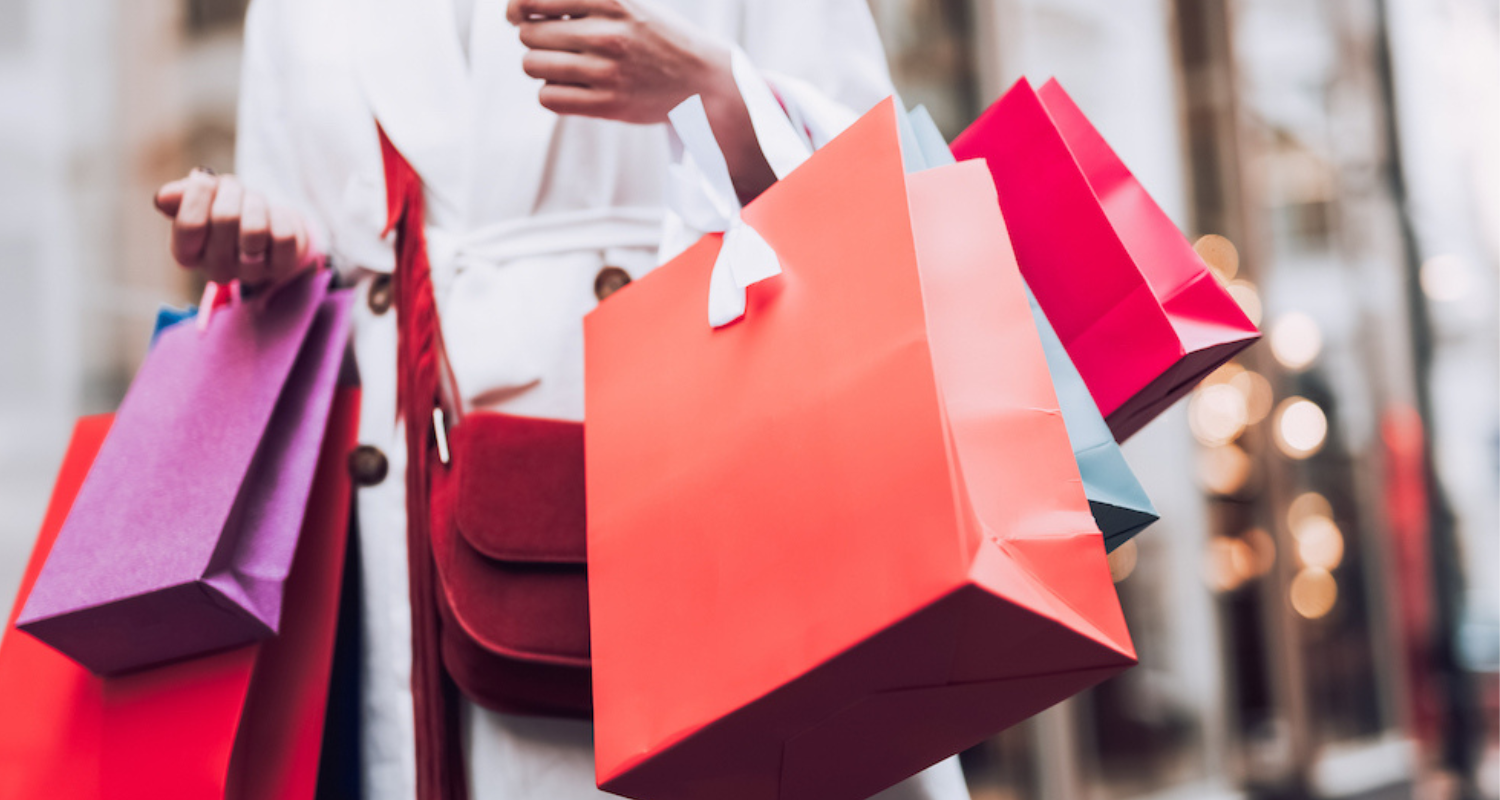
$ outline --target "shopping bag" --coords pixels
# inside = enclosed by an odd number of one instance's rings
[[[1032,293],[1027,290],[1028,303],[1040,336],[1048,367],[1089,504],[1095,520],[1104,536],[1107,551],[1113,551],[1159,518],[1151,502],[1132,471],[1081,377]],[[903,153],[915,150],[916,155],[907,157],[908,172],[955,163],[954,158],[935,123],[924,107],[918,106],[902,118],[914,147],[903,147]]]
[[[0,648],[0,800],[51,798],[90,800],[266,798],[312,798],[316,780],[351,495],[345,459],[357,435],[358,389],[340,389],[334,402],[284,600],[286,616],[277,638],[216,654],[111,678],[99,678],[14,625],[17,613],[33,587],[110,425],[112,416],[85,417],[77,424]]]
[[[1122,451],[1067,352],[1029,288],[1027,297],[1032,316],[1040,337],[1047,363],[1092,514],[1104,537],[1106,550],[1110,552],[1131,539],[1160,517],[1125,459]]]
[[[1260,334],[1195,251],[1054,79],[1037,91],[1023,78],[953,142],[952,151],[959,159],[984,158],[988,162],[1022,272],[1119,442],[1126,439],[1191,390],[1204,376],[1258,339]]]
[[[1134,663],[1134,654],[1110,579],[1101,535],[1090,516],[1019,275],[1007,254],[991,181],[978,162],[904,176],[895,105],[887,100],[745,208],[742,217],[778,256],[782,274],[748,287],[743,319],[718,329],[705,324],[703,309],[724,237],[713,234],[603,303],[585,319],[587,516],[594,669],[596,776],[602,789],[635,798],[856,798],[868,796]]]
[[[197,307],[191,305],[180,309],[169,305],[164,304],[158,308],[157,314],[150,339],[150,343],[153,347],[162,333],[167,329],[182,322],[195,319],[198,311]]]
[[[174,325],[162,331],[121,405],[114,424],[18,620],[18,626],[97,673],[112,674],[241,645],[274,634],[281,618],[281,599],[347,339],[350,293],[327,293],[328,274],[311,274],[284,288],[262,309],[247,303],[221,308],[208,325]]]

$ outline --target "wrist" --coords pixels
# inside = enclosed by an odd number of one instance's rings
[[[712,67],[704,68],[698,91],[712,130],[722,152],[741,203],[748,203],[776,181],[776,176],[763,155],[748,108],[735,75],[732,51],[727,47],[715,45]]]
[[[731,52],[729,48],[716,42],[707,42],[703,46],[691,92],[700,96],[711,119],[719,112],[732,109],[743,103],[733,73]]]

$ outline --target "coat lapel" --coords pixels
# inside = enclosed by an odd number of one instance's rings
[[[544,177],[552,151],[552,140],[559,117],[539,104],[538,94],[543,82],[526,76],[521,65],[526,50],[519,40],[519,30],[505,19],[505,2],[477,2],[471,48],[472,87],[478,124],[471,142],[475,171],[469,193],[475,213],[490,221],[531,215],[544,188]]]
[[[449,0],[364,0],[357,18],[361,35],[357,36],[357,66],[364,91],[379,122],[395,146],[423,178],[431,217],[438,219],[462,218],[465,211],[468,147],[475,125],[475,112],[468,74]]]

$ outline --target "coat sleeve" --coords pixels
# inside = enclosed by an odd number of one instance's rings
[[[750,69],[735,68],[735,78],[755,125],[760,145],[779,176],[787,162],[787,140],[782,137],[770,137],[760,121],[785,115],[791,124],[793,150],[807,151],[823,146],[876,104],[894,93],[882,45],[865,0],[742,0],[734,42]],[[667,181],[670,187],[659,257],[665,263],[708,232],[687,221],[697,216],[691,206],[703,204],[704,187],[711,184],[677,145]]]
[[[884,51],[866,0],[745,0],[738,42],[772,88],[792,121],[809,134],[814,147],[821,146],[869,109],[894,92]]]
[[[290,34],[287,4],[284,0],[253,0],[248,7],[245,26],[235,152],[236,173],[247,187],[264,193],[270,203],[287,207],[299,213],[308,227],[313,252],[324,252],[328,241],[326,224],[317,214],[293,138],[297,123],[288,116],[290,110],[288,40]]]

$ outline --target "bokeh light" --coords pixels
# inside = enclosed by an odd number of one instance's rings
[[[1245,532],[1242,537],[1252,556],[1251,571],[1251,577],[1260,577],[1266,575],[1275,566],[1276,552],[1276,547],[1274,538],[1262,528],[1255,528]]]
[[[1231,443],[1206,449],[1199,454],[1199,476],[1204,488],[1211,492],[1221,495],[1234,495],[1243,489],[1248,480],[1252,470],[1252,462],[1248,455],[1237,445]]]
[[[1242,370],[1229,380],[1229,383],[1241,392],[1245,399],[1247,411],[1247,425],[1254,425],[1265,419],[1271,411],[1274,398],[1270,382],[1261,374],[1246,370]]]
[[[1311,620],[1322,618],[1332,610],[1336,603],[1338,595],[1338,589],[1336,581],[1328,571],[1314,567],[1303,568],[1293,579],[1289,591],[1289,599],[1294,611],[1304,618]]]
[[[1423,263],[1420,270],[1420,283],[1424,294],[1430,299],[1437,302],[1452,302],[1463,298],[1473,289],[1474,279],[1473,273],[1468,264],[1462,257],[1451,254],[1433,256]]]
[[[1327,418],[1321,408],[1311,401],[1300,397],[1292,397],[1284,401],[1277,410],[1276,439],[1278,447],[1289,457],[1296,459],[1304,459],[1318,452],[1324,444],[1328,430]]]
[[[1199,442],[1206,446],[1215,447],[1232,442],[1244,429],[1248,421],[1248,411],[1244,395],[1232,385],[1227,383],[1204,386],[1195,392],[1189,406],[1189,419],[1191,430]]]
[[[1246,371],[1244,367],[1234,361],[1229,361],[1220,366],[1203,379],[1199,386],[1208,386],[1229,383],[1235,378]]]
[[[1311,491],[1302,494],[1295,498],[1289,505],[1287,515],[1287,522],[1289,529],[1296,531],[1304,519],[1311,516],[1321,516],[1332,518],[1333,514],[1331,504],[1321,493]]]
[[[1342,533],[1332,519],[1322,514],[1313,514],[1303,518],[1293,530],[1297,543],[1298,556],[1303,566],[1319,568],[1330,572],[1338,567],[1344,555],[1344,541]]]
[[[1228,284],[1226,290],[1241,308],[1252,323],[1259,326],[1263,316],[1263,306],[1258,292],[1254,285],[1244,280],[1235,280]]]
[[[1130,540],[1114,550],[1107,556],[1112,581],[1117,584],[1123,581],[1131,575],[1135,569],[1138,562],[1138,552],[1135,540]]]
[[[1240,536],[1216,536],[1210,540],[1207,552],[1206,579],[1211,587],[1222,592],[1231,592],[1241,587],[1245,582],[1266,575],[1274,565],[1276,556],[1275,540],[1262,529],[1253,529]]]
[[[1193,245],[1194,249],[1220,280],[1226,282],[1233,280],[1238,273],[1240,261],[1238,251],[1231,241],[1224,237],[1216,234],[1209,234],[1199,238]]]
[[[1207,552],[1207,580],[1211,587],[1222,592],[1230,592],[1236,590],[1247,580],[1255,576],[1255,554],[1243,540],[1237,537],[1216,536],[1210,540]]]
[[[1292,371],[1300,371],[1310,365],[1320,354],[1322,347],[1322,334],[1317,322],[1308,314],[1294,310],[1280,316],[1272,326],[1269,341],[1272,354],[1281,365]]]

